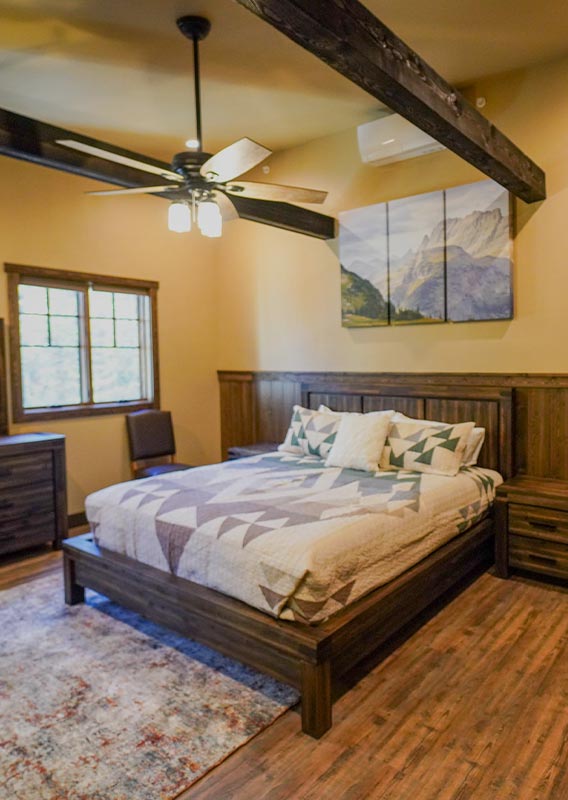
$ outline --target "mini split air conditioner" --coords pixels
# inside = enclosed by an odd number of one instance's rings
[[[361,158],[364,164],[381,165],[416,157],[444,149],[442,144],[397,114],[391,114],[375,120],[358,126],[358,142]]]

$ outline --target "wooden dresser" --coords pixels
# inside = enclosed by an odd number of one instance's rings
[[[518,476],[509,480],[498,488],[495,506],[496,514],[496,571],[500,577],[508,577],[511,567],[545,576],[568,580],[568,481],[526,476]]]
[[[54,548],[59,548],[67,532],[66,482],[65,471],[65,436],[56,434],[35,433],[10,436],[0,436],[0,554],[6,553],[52,541]]]

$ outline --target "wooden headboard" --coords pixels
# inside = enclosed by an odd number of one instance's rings
[[[497,470],[506,478],[518,472],[520,463],[526,460],[526,446],[520,452],[514,445],[514,421],[520,415],[524,433],[526,425],[522,407],[528,407],[522,389],[501,384],[501,376],[468,376],[456,374],[348,373],[239,372],[219,371],[222,447],[224,454],[229,447],[264,442],[283,442],[290,420],[292,408],[295,403],[317,408],[321,402],[336,410],[363,412],[393,408],[413,417],[453,423],[472,420],[486,429],[486,437],[479,464]],[[517,394],[521,395],[521,407]]]
[[[322,403],[337,411],[365,412],[394,409],[412,417],[452,423],[472,421],[486,430],[485,441],[478,461],[479,465],[499,471],[506,478],[513,474],[513,415],[512,411],[513,389],[497,389],[482,387],[468,387],[420,385],[390,385],[349,387],[348,383],[333,387],[319,385],[315,382],[301,383],[301,402],[305,407],[316,408]]]

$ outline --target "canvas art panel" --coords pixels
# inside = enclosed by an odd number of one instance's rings
[[[446,263],[447,285],[447,317],[452,321],[511,319],[513,315],[510,195],[504,188],[491,179],[446,190]]]
[[[339,215],[340,226],[339,251],[341,268],[342,324],[348,327],[363,327],[389,324],[388,289],[388,258],[386,204],[382,203],[344,212]]]
[[[339,249],[341,266],[342,324],[347,327],[440,322],[483,321],[513,318],[512,273],[512,218],[510,194],[493,180],[484,181],[348,211],[340,214]]]
[[[393,309],[392,324],[400,324],[422,322],[439,322],[445,320],[444,251],[444,195],[442,190],[393,201],[388,203],[388,232],[390,299]]]

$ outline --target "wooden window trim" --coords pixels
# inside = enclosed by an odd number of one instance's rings
[[[158,282],[89,273],[53,269],[8,263],[3,266],[7,274],[8,288],[11,392],[12,402],[12,421],[16,423],[33,422],[65,418],[84,417],[122,413],[160,407],[160,394],[158,346],[157,300]],[[153,401],[128,401],[112,403],[88,403],[69,406],[23,409],[19,320],[18,286],[22,282],[28,282],[29,279],[53,285],[62,284],[85,288],[89,286],[100,289],[146,293],[149,298],[152,337],[151,360],[153,387]]]

